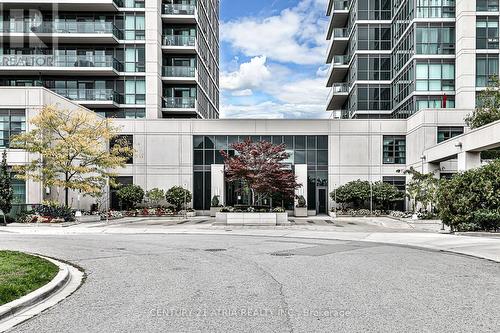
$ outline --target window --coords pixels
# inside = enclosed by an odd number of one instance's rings
[[[391,60],[389,55],[359,55],[358,58],[358,80],[391,80]]]
[[[358,1],[358,20],[391,20],[391,0],[367,0],[363,1]]]
[[[125,14],[125,40],[145,40],[145,18],[144,14]]]
[[[416,15],[419,18],[451,18],[455,17],[455,0],[417,0],[417,4]]]
[[[0,109],[0,148],[9,148],[10,144],[10,140],[11,136],[19,134],[26,130],[25,110],[20,110]]]
[[[464,132],[464,128],[462,127],[438,127],[437,143],[440,143],[455,137],[463,134]]]
[[[384,85],[362,85],[360,84],[357,90],[358,94],[357,99],[357,110],[391,110],[391,91],[390,86]]]
[[[455,65],[450,63],[428,62],[430,63],[417,63],[416,72],[416,91],[453,91],[455,88]]]
[[[406,164],[406,138],[403,136],[383,136],[383,164]]]
[[[455,54],[455,27],[447,27],[432,25],[428,26],[417,26],[416,39],[417,44],[416,49],[417,54]]]
[[[14,178],[14,175],[12,175],[11,183],[13,191],[13,198],[12,203],[15,204],[26,204],[26,182],[23,180],[19,180],[21,179]]]
[[[145,100],[146,88],[144,79],[139,79],[135,80],[133,79],[127,79],[125,82],[125,104],[145,104]]]
[[[116,144],[120,144],[122,147],[126,146],[132,148],[134,147],[133,136],[134,135],[117,135],[117,136],[113,138],[110,142],[110,148],[114,147]],[[134,158],[133,160],[133,156],[132,156],[127,159],[126,164],[133,164]]]
[[[488,12],[495,12],[499,11],[499,0],[476,0],[476,9],[477,11]]]
[[[489,86],[492,82],[492,78],[499,75],[499,58],[498,54],[489,54],[487,55],[477,55],[476,60],[476,87],[484,87]]]
[[[455,96],[450,96],[444,95],[446,96],[417,96],[416,101],[416,109],[417,111],[430,108],[430,109],[447,108],[455,108]]]
[[[499,49],[499,20],[497,15],[493,17],[478,17],[476,21],[476,49]]]
[[[111,186],[110,189],[110,198],[111,204],[110,202],[111,209],[116,210],[121,210],[122,206],[119,199],[117,195],[118,190],[123,186],[132,185],[134,184],[133,179],[133,177],[129,176],[120,176],[122,177],[118,177],[114,178],[114,180],[115,186]]]
[[[358,31],[358,50],[391,50],[391,28],[387,26],[381,25],[375,25],[372,24],[364,26],[359,26]]]
[[[141,46],[137,46],[135,49],[133,46],[127,45],[127,48],[125,50],[125,62],[124,64],[125,72],[145,72],[145,48]]]

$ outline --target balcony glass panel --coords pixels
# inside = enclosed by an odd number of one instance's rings
[[[196,100],[194,97],[167,97],[169,98],[164,98],[164,107],[166,108],[187,109],[191,109],[195,108]]]
[[[111,101],[119,103],[123,103],[123,96],[111,89],[80,89],[76,88],[72,89],[63,88],[65,89],[58,88],[54,88],[53,91],[58,94],[62,96],[71,100],[84,101]]]
[[[196,68],[195,67],[185,66],[164,66],[163,69],[163,76],[166,77],[195,77]]]
[[[192,36],[170,35],[166,35],[163,39],[163,45],[168,46],[195,46],[195,44],[196,38]]]
[[[119,71],[123,71],[123,65],[116,59],[112,56],[108,55],[104,56],[100,55],[89,56],[55,55],[40,55],[36,54],[34,55],[3,55],[0,64],[0,66],[11,67],[73,67],[96,68],[111,67]]]
[[[170,15],[193,15],[195,14],[196,6],[193,4],[164,4],[163,7],[163,14]]]

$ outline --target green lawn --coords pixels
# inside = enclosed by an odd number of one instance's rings
[[[59,267],[48,261],[38,257],[22,253],[10,251],[0,251],[0,305],[10,302],[23,296],[41,287],[51,281],[57,275]]]

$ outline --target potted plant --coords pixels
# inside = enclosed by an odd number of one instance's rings
[[[294,213],[295,217],[307,217],[308,215],[308,211],[307,204],[306,200],[304,196],[301,195],[297,197],[297,203],[295,207]]]
[[[217,213],[221,212],[222,206],[220,203],[220,200],[218,195],[216,195],[212,198],[211,202],[210,215],[211,217],[215,217]]]

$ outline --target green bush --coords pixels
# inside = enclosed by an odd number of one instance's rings
[[[161,202],[161,201],[165,199],[165,191],[161,189],[157,188],[150,189],[152,190],[147,191],[145,196],[148,202],[154,206],[159,206]]]
[[[62,219],[66,222],[70,222],[75,221],[75,216],[73,211],[71,207],[69,207],[62,205],[57,202],[45,202],[45,203],[35,208],[34,212],[43,217],[47,217],[51,219]]]
[[[303,195],[299,195],[301,196],[298,196],[297,201],[297,208],[304,208],[308,205],[307,204],[305,197]]]
[[[127,210],[136,208],[137,205],[141,203],[144,199],[145,194],[143,189],[139,186],[135,185],[128,185],[120,188],[117,193],[117,196],[119,199],[123,209]]]
[[[180,211],[183,207],[185,203],[186,204],[190,203],[192,199],[192,195],[190,191],[179,186],[174,186],[168,190],[166,194],[166,198],[167,202],[175,207],[176,211]]]
[[[481,230],[492,230],[497,231],[500,227],[500,210],[494,210],[482,209],[474,212],[472,217],[472,221],[475,225],[479,226]]]
[[[220,203],[219,196],[218,197],[217,195],[213,197],[211,201],[211,207],[221,207]]]
[[[442,180],[438,189],[437,198],[440,217],[446,225],[450,226],[453,231],[485,230],[491,229],[491,224],[499,210],[500,204],[500,160],[496,160],[482,167],[458,174],[449,180]]]

